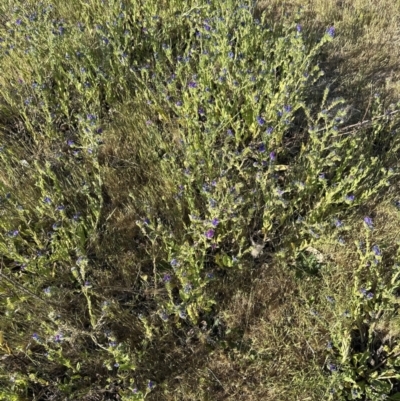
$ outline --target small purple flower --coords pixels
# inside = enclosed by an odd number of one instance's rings
[[[190,83],[189,81],[188,87],[193,89],[194,88],[198,87],[197,86],[197,83],[193,81],[191,81]]]
[[[338,369],[336,365],[332,363],[329,363],[327,366],[330,371],[332,372],[336,372]]]
[[[177,260],[178,259],[173,258],[175,259],[172,259],[170,263],[173,268],[177,267],[179,264]]]
[[[58,343],[60,343],[63,339],[63,334],[61,333],[59,334],[58,334],[54,337],[54,341]]]
[[[264,125],[266,121],[260,116],[256,116],[258,117],[256,118],[259,125],[262,126]]]
[[[73,215],[73,219],[76,223],[78,221],[81,215],[81,213],[79,212]]]
[[[160,314],[160,316],[163,321],[167,321],[168,319],[168,315],[165,311],[161,311]]]
[[[297,24],[296,28],[298,33],[300,33],[302,30],[302,28],[300,24]]]
[[[272,127],[268,127],[266,130],[266,134],[269,135],[272,133],[273,129]]]
[[[155,382],[149,381],[147,386],[151,391],[153,389],[155,384],[153,383]]]
[[[367,226],[371,229],[373,229],[373,222],[371,218],[367,216],[368,217],[364,217],[364,221]]]
[[[65,206],[64,205],[60,205],[56,207],[56,211],[61,211],[65,210]]]
[[[22,20],[21,19],[17,19],[15,23],[16,23],[16,25],[20,26],[22,22]]]
[[[171,281],[171,275],[167,274],[165,274],[163,278],[163,281],[166,283]]]
[[[181,107],[182,106],[182,102],[181,101],[177,101],[176,104],[176,106]]]
[[[276,159],[276,152],[272,151],[269,156],[271,160],[271,161],[275,161]]]
[[[371,299],[373,298],[374,294],[372,292],[368,292],[366,295],[366,298],[370,300]]]
[[[182,319],[186,319],[187,315],[185,311],[183,310],[179,310],[179,315]]]
[[[51,203],[51,199],[50,198],[46,196],[43,201],[44,203],[49,204]]]
[[[262,153],[265,152],[266,148],[264,143],[263,143],[258,147],[258,151]]]
[[[230,129],[228,129],[227,132],[228,136],[233,136],[233,131]]]
[[[328,341],[327,345],[327,349],[332,349],[333,345],[331,341]]]
[[[340,220],[336,218],[334,221],[335,226],[338,228],[343,226],[343,222]]]
[[[335,28],[336,27],[332,26],[331,27],[327,29],[326,33],[331,37],[333,38],[335,34]]]
[[[8,232],[8,236],[12,237],[16,237],[19,233],[19,231],[17,230],[12,230]]]
[[[67,143],[67,145],[71,147],[75,145],[74,141],[72,140],[68,140]]]
[[[228,55],[228,57],[232,59],[234,57],[234,53],[233,52],[229,52]]]
[[[353,195],[347,195],[345,198],[345,200],[349,202],[353,202],[355,198],[355,196]]]
[[[215,231],[212,229],[208,230],[205,234],[206,238],[208,239],[212,239],[214,237]]]
[[[213,220],[211,222],[214,227],[215,227],[219,224],[219,220],[217,218],[213,218]]]
[[[206,275],[207,278],[209,279],[213,279],[214,278],[214,274],[212,272],[208,272]]]
[[[292,106],[288,105],[285,105],[284,107],[284,111],[288,113],[292,110]]]
[[[32,337],[35,341],[39,341],[39,337],[37,333],[34,333],[32,336]]]
[[[335,302],[334,298],[330,296],[326,296],[327,301],[331,303],[334,303]]]
[[[118,367],[117,368],[120,366],[119,363],[115,362],[117,363],[114,363],[114,367]]]
[[[378,246],[376,245],[375,244],[372,248],[373,253],[377,256],[381,256],[381,252]]]
[[[95,120],[96,119],[95,115],[92,114],[88,114],[87,117],[88,120],[91,121]]]
[[[324,180],[326,179],[325,173],[321,173],[320,175],[319,173],[319,179]]]
[[[205,111],[201,106],[198,110],[199,115],[203,115],[201,116],[205,115]]]

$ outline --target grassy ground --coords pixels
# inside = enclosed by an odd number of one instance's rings
[[[210,400],[400,400],[400,320],[398,315],[400,262],[400,199],[399,194],[400,96],[400,1],[308,1],[244,3],[170,0],[158,1],[27,1],[23,8],[14,0],[0,4],[0,258],[0,400]]]

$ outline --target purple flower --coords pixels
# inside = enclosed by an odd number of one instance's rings
[[[367,216],[368,217],[364,217],[364,221],[367,226],[371,229],[373,228],[373,222],[371,218]]]
[[[173,258],[175,259],[172,259],[170,263],[172,267],[177,267],[179,264],[177,260],[178,259]]]
[[[227,132],[228,136],[233,136],[233,133],[231,129],[228,129]]]
[[[355,198],[355,196],[353,195],[347,195],[345,198],[345,200],[349,202],[353,202]]]
[[[209,239],[213,238],[214,236],[215,231],[212,229],[208,230],[205,234],[206,238]]]
[[[328,369],[332,372],[336,372],[338,369],[336,365],[332,363],[329,363],[327,367],[328,367]]]
[[[163,321],[167,321],[168,319],[168,315],[165,311],[161,311],[160,314],[160,316]]]
[[[117,368],[120,366],[119,363],[115,362],[117,363],[114,363],[114,367],[118,367]]]
[[[39,337],[37,333],[34,333],[32,336],[32,337],[35,341],[39,341]]]
[[[8,236],[12,237],[16,237],[19,233],[19,231],[17,230],[12,230],[8,232]]]
[[[163,278],[163,281],[167,283],[168,282],[170,282],[171,278],[172,277],[168,274],[165,274]]]
[[[176,106],[181,107],[182,106],[182,102],[181,101],[177,101],[176,104]]]
[[[276,152],[272,151],[269,156],[271,160],[271,161],[275,161],[276,159]]]
[[[212,272],[208,272],[206,275],[207,278],[209,279],[213,279],[214,278],[214,274]]]
[[[150,381],[149,381],[147,386],[150,390],[154,388],[154,382]]]
[[[201,115],[205,115],[205,112],[203,108],[201,107],[198,109],[198,113]]]
[[[50,204],[51,203],[51,199],[50,198],[46,196],[43,201],[45,203]]]
[[[321,173],[320,175],[319,173],[319,179],[323,180],[326,179],[325,173]]]
[[[234,57],[234,53],[233,52],[229,52],[228,55],[229,58],[233,58]]]
[[[273,129],[272,127],[268,127],[266,131],[266,134],[269,135],[272,133]]]
[[[60,343],[63,339],[63,334],[61,333],[59,334],[58,334],[54,337],[54,341],[58,343]]]
[[[336,27],[332,26],[331,27],[327,29],[326,33],[331,37],[333,38],[335,34],[335,28]]]
[[[302,29],[301,25],[299,24],[298,23],[296,27],[297,31],[298,32],[300,33]]]
[[[375,244],[372,248],[373,252],[376,256],[381,256],[381,252],[378,246],[376,245]]]
[[[335,219],[334,222],[335,226],[339,228],[339,227],[343,226],[343,222],[338,219]]]
[[[285,105],[284,107],[284,111],[288,113],[289,112],[293,109],[292,108],[290,105]]]
[[[17,24],[15,25],[19,25],[17,26],[21,25],[22,21],[21,19],[17,19],[15,23]]]
[[[258,149],[258,151],[262,153],[265,152],[266,149],[265,144],[261,144]]]
[[[193,89],[194,88],[198,87],[197,86],[197,83],[193,81],[191,81],[190,83],[189,81],[188,87]]]
[[[330,296],[326,296],[327,301],[331,303],[334,303],[335,302],[334,298]]]
[[[256,116],[258,117],[256,118],[258,123],[260,126],[264,125],[266,121],[260,116]]]
[[[56,207],[56,211],[61,211],[65,210],[65,206],[64,205],[60,205]]]
[[[211,223],[213,223],[211,224],[215,227],[219,224],[219,220],[216,218],[214,218]]]

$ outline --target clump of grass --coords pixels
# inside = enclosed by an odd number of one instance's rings
[[[0,229],[2,313],[0,319],[4,357],[1,373],[2,399],[107,399],[114,396],[124,400],[160,399],[291,399],[396,399],[398,395],[398,241],[382,216],[399,221],[392,189],[398,187],[399,107],[376,95],[368,104],[369,120],[355,125],[349,118],[349,100],[333,96],[328,87],[315,93],[326,73],[317,65],[325,47],[334,42],[338,28],[327,25],[312,35],[305,29],[302,11],[276,21],[250,4],[170,1],[137,3],[93,0],[83,3],[28,3],[22,11],[12,1],[2,5],[0,113],[1,132]]]

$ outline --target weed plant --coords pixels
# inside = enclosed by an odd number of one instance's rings
[[[303,10],[278,19],[252,2],[159,0],[133,1],[100,0],[40,2],[10,0],[1,2],[0,49],[0,256],[1,400],[273,400],[400,400],[399,286],[400,264],[400,199],[394,196],[399,189],[400,103],[387,103],[378,92],[370,100],[368,122],[350,123],[351,100],[332,96],[319,61],[338,33],[332,25],[312,34],[305,30]]]

